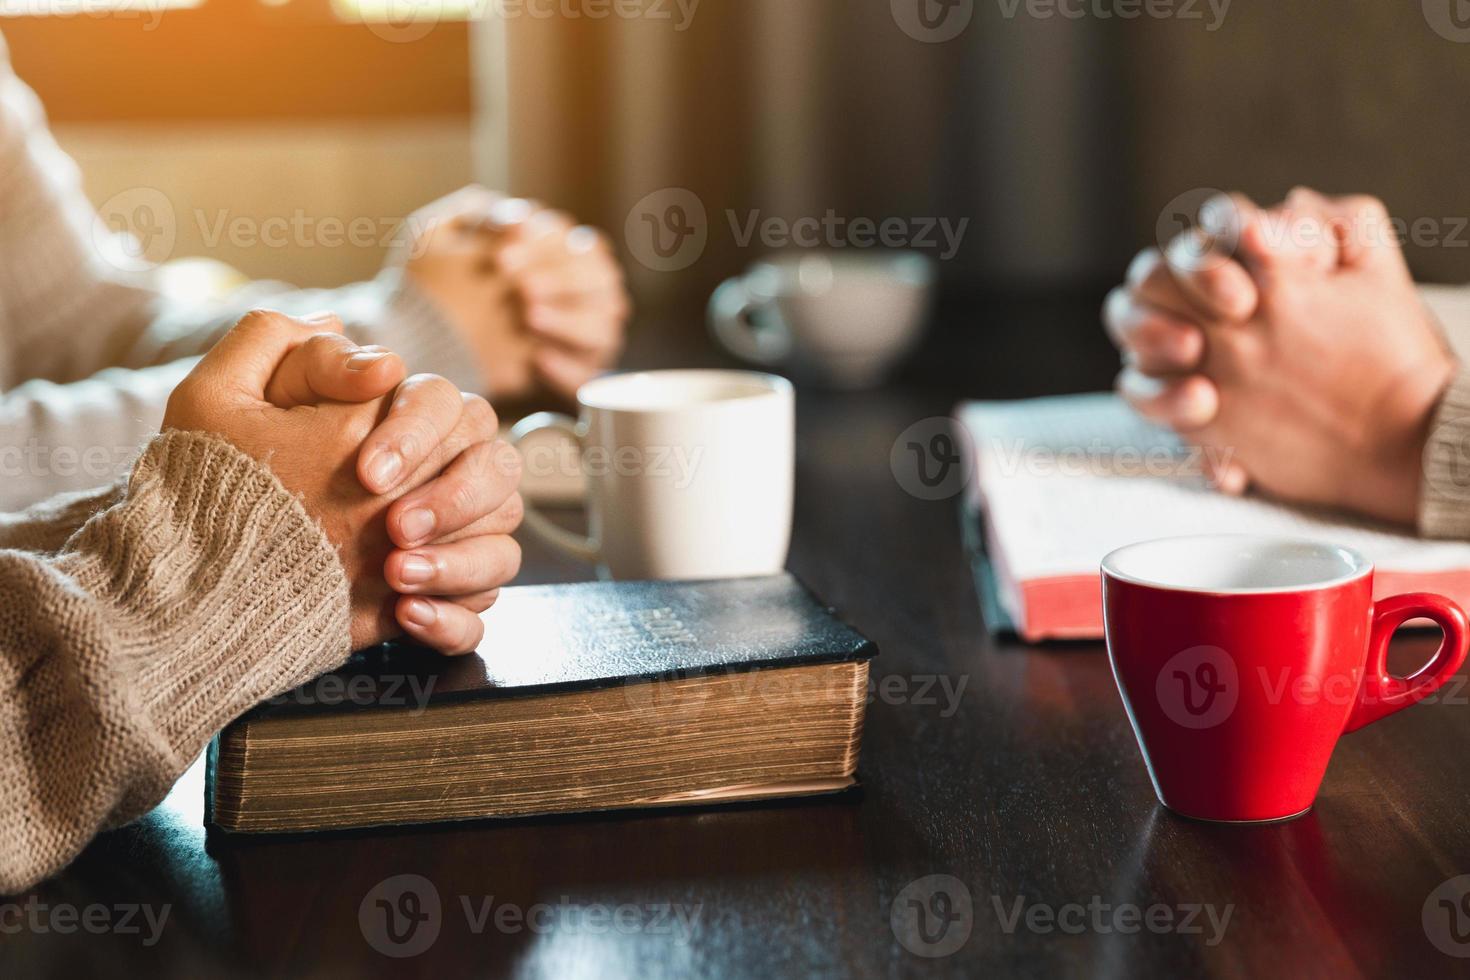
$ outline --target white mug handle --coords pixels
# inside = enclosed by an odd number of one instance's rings
[[[593,563],[600,561],[600,545],[594,539],[564,529],[534,509],[528,502],[524,510],[524,523],[536,534],[552,545],[578,558]],[[568,416],[559,413],[541,412],[524,418],[512,428],[509,439],[512,445],[517,446],[532,433],[545,429],[552,429],[564,432],[573,438],[581,450],[585,450],[587,427]]]
[[[768,325],[756,326],[751,317],[770,301],[751,296],[742,277],[727,279],[712,294],[708,308],[708,318],[711,331],[717,340],[733,354],[756,364],[771,365],[783,360],[791,350],[791,338],[787,326],[778,319]]]

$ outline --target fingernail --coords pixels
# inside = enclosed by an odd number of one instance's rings
[[[588,226],[577,226],[566,234],[566,249],[573,254],[579,254],[591,251],[595,248],[598,242],[598,231]]]
[[[1178,393],[1174,407],[1177,424],[1187,428],[1192,428],[1207,425],[1213,419],[1214,409],[1212,401],[1198,384],[1186,384]]]
[[[390,487],[397,478],[403,467],[403,460],[396,452],[389,450],[383,450],[376,455],[368,466],[368,475],[373,484],[382,489]]]
[[[415,542],[426,539],[433,531],[436,525],[436,516],[431,510],[424,508],[414,508],[404,513],[400,518],[400,531],[407,540]]]
[[[1224,259],[1215,248],[1215,237],[1201,231],[1194,234],[1182,235],[1169,244],[1167,254],[1168,262],[1177,269],[1187,272],[1196,272],[1203,271],[1220,263]]]
[[[400,578],[403,583],[412,585],[425,583],[434,577],[435,569],[431,561],[421,555],[407,555],[400,564]]]
[[[1130,368],[1125,371],[1120,380],[1125,394],[1134,401],[1143,401],[1155,399],[1165,390],[1165,383],[1162,379],[1144,374],[1135,368]]]
[[[1234,208],[1233,203],[1228,196],[1216,194],[1205,201],[1199,212],[1199,224],[1202,229],[1213,236],[1223,235],[1227,230]]]
[[[335,314],[330,311],[323,310],[306,314],[300,318],[305,322],[314,323],[321,323],[334,321],[336,318]]]
[[[412,599],[405,603],[403,611],[405,618],[415,625],[426,628],[434,625],[438,619],[437,611],[431,603],[422,599]]]
[[[488,209],[488,216],[490,220],[502,226],[516,223],[525,220],[532,212],[532,207],[529,201],[519,198],[507,198],[496,202]]]
[[[350,371],[359,372],[367,370],[391,355],[387,352],[375,351],[366,351],[353,354],[345,362],[346,368]]]

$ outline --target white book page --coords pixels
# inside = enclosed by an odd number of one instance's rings
[[[1216,493],[1204,482],[1200,451],[1183,448],[1173,434],[1141,420],[1114,395],[1101,394],[1007,402],[974,402],[962,406],[958,415],[971,440],[977,491],[992,541],[1011,576],[1018,581],[1069,575],[1096,575],[1101,559],[1111,550],[1140,540],[1202,533],[1241,533],[1303,537],[1358,549],[1381,569],[1420,572],[1470,568],[1470,543],[1422,540],[1390,526],[1355,520],[1341,514],[1283,506],[1254,497],[1234,498]]]

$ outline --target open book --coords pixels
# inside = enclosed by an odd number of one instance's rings
[[[1380,596],[1408,591],[1436,591],[1470,606],[1470,543],[1421,540],[1399,529],[1328,512],[1282,506],[1255,497],[1233,498],[1212,491],[1205,480],[1203,451],[1182,446],[1171,432],[1142,421],[1114,395],[1098,394],[1008,402],[972,402],[956,409],[974,468],[967,503],[967,518],[975,532],[977,570],[991,628],[1012,628],[1026,640],[1101,637],[1103,631],[1099,561],[1112,549],[1141,540],[1202,533],[1242,533],[1311,538],[1357,549],[1375,563],[1375,593]]]

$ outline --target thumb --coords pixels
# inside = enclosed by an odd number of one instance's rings
[[[207,378],[222,389],[234,391],[246,398],[258,402],[266,401],[266,390],[277,371],[289,355],[313,336],[325,332],[341,334],[342,324],[333,314],[319,313],[297,318],[273,310],[255,310],[246,314],[203,358],[193,374],[200,379]]]
[[[406,373],[404,362],[395,354],[377,346],[360,347],[340,333],[315,333],[289,352],[281,362],[265,390],[265,400],[279,408],[318,404],[325,401],[360,403],[373,400],[389,393],[404,380]]]

